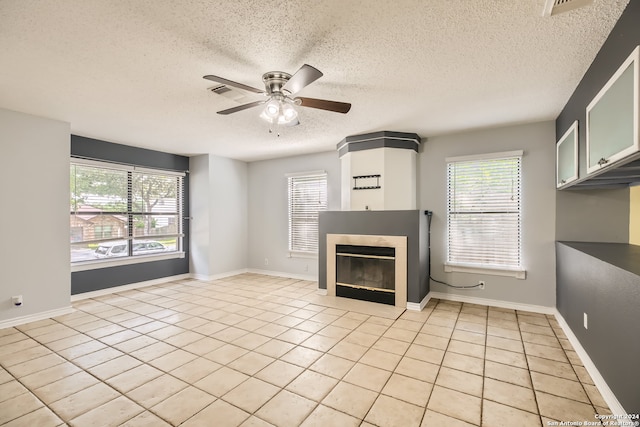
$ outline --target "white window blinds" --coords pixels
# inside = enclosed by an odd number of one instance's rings
[[[142,255],[154,255],[181,251],[183,232],[183,173],[146,169],[129,166],[77,159],[72,159],[70,169],[70,200],[71,262],[90,261],[115,257],[128,257]]]
[[[448,208],[447,212],[448,232],[448,264],[475,267],[521,270],[521,161],[522,151],[484,156],[480,158],[467,158],[447,159],[448,189]]]
[[[288,200],[289,222],[289,252],[296,252],[317,253],[318,247],[318,211],[327,210],[327,175],[323,172],[308,173],[310,174],[288,176]]]

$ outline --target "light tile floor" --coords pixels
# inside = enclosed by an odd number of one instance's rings
[[[550,421],[594,420],[594,415],[611,413],[553,316],[432,299],[422,312],[405,311],[375,304],[318,296],[315,283],[253,274],[244,274],[216,281],[183,280],[76,302],[72,314],[0,330],[0,425],[7,426],[253,426],[541,426]]]

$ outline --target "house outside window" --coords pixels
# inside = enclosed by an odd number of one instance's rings
[[[521,168],[522,150],[484,155],[447,158],[447,260],[445,264],[445,271],[473,272],[511,276],[524,279],[526,275],[522,265],[521,218]]]
[[[317,256],[318,248],[318,213],[327,209],[327,173],[322,171],[287,175],[288,189],[288,215],[289,249],[290,256]]]
[[[176,255],[182,252],[183,182],[184,173],[151,169],[72,158],[70,169],[70,194],[71,264],[76,266],[97,263],[96,268],[100,268],[100,263],[126,260],[154,256]]]

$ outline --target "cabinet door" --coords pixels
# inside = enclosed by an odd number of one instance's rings
[[[578,178],[578,121],[575,121],[572,125],[558,141],[556,145],[556,183],[558,189],[574,181]]]
[[[586,113],[587,171],[590,174],[610,165],[615,162],[639,151],[638,120],[638,76],[638,68],[640,47],[636,47],[632,53],[587,107]]]

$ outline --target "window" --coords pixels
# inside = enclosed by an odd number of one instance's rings
[[[327,210],[327,176],[325,172],[312,172],[303,174],[288,175],[289,245],[289,253],[308,254],[317,254],[318,248],[318,211]]]
[[[112,237],[112,232],[111,225],[106,225],[102,226],[96,225],[94,228],[94,237],[99,238],[108,238]]]
[[[447,159],[447,203],[448,250],[445,271],[458,271],[475,272],[480,268],[485,273],[490,269],[495,274],[524,278],[521,260],[521,163],[522,151],[516,151],[479,156],[456,157]]]
[[[71,263],[95,261],[117,260],[121,261],[145,255],[176,255],[182,252],[183,181],[184,173],[156,170],[72,158],[70,170],[70,185]]]

